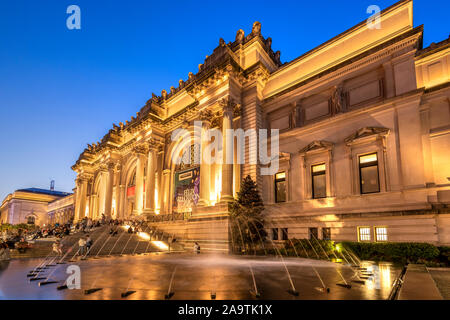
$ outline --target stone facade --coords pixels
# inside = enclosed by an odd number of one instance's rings
[[[450,244],[450,102],[450,44],[449,39],[422,49],[423,26],[414,27],[412,23],[412,1],[404,0],[382,11],[380,19],[381,29],[371,29],[363,22],[290,62],[280,63],[280,52],[271,49],[272,39],[261,36],[261,23],[255,22],[250,35],[239,29],[234,41],[227,43],[221,38],[218,46],[199,68],[197,74],[189,73],[188,80],[179,80],[179,86],[153,96],[129,121],[116,125],[97,143],[89,144],[73,167],[77,173],[75,203],[75,221],[85,217],[145,217],[157,227],[186,240],[216,241],[212,247],[228,242],[227,205],[237,194],[242,177],[249,175],[256,181],[266,206],[266,226],[273,238],[316,236],[336,240],[387,241],[421,241]],[[255,141],[248,139],[244,149],[246,164],[207,164],[203,161],[198,167],[187,160],[177,164],[173,159],[184,158],[187,152],[197,157],[195,143],[194,121],[202,121],[202,130],[215,129],[225,133],[227,128],[242,129],[278,129],[280,133],[279,171],[283,177],[280,198],[283,202],[276,202],[277,175],[261,175],[262,163],[251,164],[247,161],[258,152]],[[187,200],[178,194],[189,183],[195,184],[200,179],[194,204],[180,210],[180,203]],[[172,142],[172,133],[180,127],[188,131],[190,138],[180,136]],[[209,156],[224,157],[224,150],[231,148],[224,134],[221,154]],[[212,142],[202,142],[202,148]]]
[[[55,200],[49,203],[47,209],[47,216],[49,224],[64,224],[73,221],[74,217],[75,204],[74,201],[74,195],[72,194],[63,198]]]
[[[55,201],[59,199],[64,199],[72,197],[69,193],[35,188],[34,188],[27,189],[20,189],[8,195],[3,201],[0,208],[0,223],[18,224],[23,223],[35,224],[36,225],[43,226],[47,224],[52,223],[49,219],[47,214],[49,206]]]

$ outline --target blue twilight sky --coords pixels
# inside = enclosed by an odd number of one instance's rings
[[[196,72],[198,67],[217,45],[221,36],[228,42],[234,40],[236,32],[241,27],[248,35],[255,20],[262,22],[262,35],[273,38],[273,50],[281,50],[282,62],[289,61],[351,27],[367,18],[366,8],[374,3],[384,9],[396,0],[314,1],[233,1],[179,1],[155,2],[149,1],[51,0],[0,0],[0,201],[9,193],[18,188],[33,187],[49,188],[50,179],[56,179],[56,190],[72,191],[75,175],[70,168],[88,143],[98,141],[114,123],[127,120],[141,108],[154,92],[159,95],[162,89],[168,90],[172,85],[176,87],[179,79],[186,79],[189,71]],[[424,47],[449,37],[449,24],[450,0],[414,0],[414,26],[425,24]],[[81,7],[81,30],[68,30],[66,26],[66,9],[71,3]]]

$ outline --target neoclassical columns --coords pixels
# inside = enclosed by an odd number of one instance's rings
[[[201,151],[200,174],[200,197],[198,202],[198,206],[208,206],[210,198],[210,173],[211,153],[211,149],[207,154],[206,152],[209,141],[207,138],[207,131],[210,127],[210,123],[206,119],[202,119],[201,142]]]
[[[77,221],[85,217],[87,189],[88,177],[87,177],[83,175],[79,175],[76,182],[77,186],[77,202],[76,207],[77,205],[75,220]]]
[[[114,174],[115,176],[114,181],[115,179],[115,185],[113,198],[114,200],[114,204],[113,209],[114,207],[114,212],[111,213],[115,215],[115,219],[119,217],[119,205],[122,200],[121,201],[120,192],[120,177],[121,169],[120,165],[117,165],[115,168]]]
[[[105,211],[104,213],[106,218],[111,218],[112,208],[113,185],[114,181],[114,169],[116,165],[115,163],[110,162],[109,164],[108,162],[108,167],[106,184],[105,205]]]
[[[145,155],[147,152],[146,147],[140,146],[135,148],[135,153],[137,158],[136,171],[136,175],[135,198],[135,206],[137,215],[141,215],[143,213],[144,197],[143,199],[144,189],[144,173],[145,159]]]
[[[157,166],[157,156],[156,147],[150,146],[147,159],[146,181],[145,186],[146,191],[145,194],[145,214],[155,214],[155,174]]]
[[[117,217],[122,218],[126,217],[125,216],[124,208],[125,200],[125,185],[121,184],[119,186],[118,184],[119,192],[119,199],[117,204],[116,204],[118,209],[117,216]]]
[[[233,153],[232,145],[228,145],[228,142],[232,141],[233,137],[228,137],[229,134],[232,134],[230,129],[233,129],[233,106],[231,101],[227,100],[221,103],[223,107],[223,123],[222,127],[223,143],[222,150],[223,154],[222,173],[222,190],[220,202],[224,203],[233,201],[233,165],[232,161],[227,160],[227,153],[229,152]]]
[[[162,175],[161,190],[159,191],[161,194],[161,196],[160,209],[162,213],[168,213],[169,211],[169,183],[169,179],[171,175],[171,170],[169,169],[165,169],[162,171]]]

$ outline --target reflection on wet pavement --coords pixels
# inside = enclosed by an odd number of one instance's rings
[[[263,299],[386,299],[390,291],[392,282],[399,273],[398,269],[387,263],[376,264],[367,262],[362,263],[368,275],[365,284],[353,282],[359,278],[355,270],[348,266],[336,263],[298,258],[285,258],[286,269],[281,260],[274,257],[259,257],[204,254],[200,255],[178,254],[154,254],[145,256],[130,256],[95,259],[76,262],[81,270],[81,289],[56,290],[58,286],[63,285],[68,276],[66,272],[69,265],[58,265],[44,271],[38,276],[59,282],[42,286],[37,285],[40,281],[30,282],[27,273],[41,263],[43,259],[16,259],[0,266],[0,299],[105,299],[112,300],[121,299],[121,293],[128,291],[136,291],[125,299],[163,299],[168,292],[170,280],[175,269],[171,291],[175,293],[171,299],[211,299],[211,293],[216,292],[216,299],[255,299],[253,280],[249,266],[253,269],[257,288]],[[300,296],[294,296],[289,293],[290,285],[286,267]],[[325,284],[330,290],[329,294],[320,290],[322,285],[312,266],[314,266]],[[340,271],[344,278],[352,287],[348,289],[336,284],[344,282],[336,269]],[[88,295],[83,292],[94,287],[103,289]]]

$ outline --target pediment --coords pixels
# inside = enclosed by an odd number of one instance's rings
[[[390,130],[388,128],[380,127],[365,127],[360,129],[350,136],[345,139],[345,142],[348,144],[353,142],[356,140],[367,137],[374,136],[384,136],[388,134]]]
[[[331,149],[333,147],[333,143],[325,141],[319,140],[317,140],[312,142],[305,147],[299,150],[299,153],[306,153],[314,151],[327,150]]]

